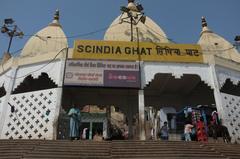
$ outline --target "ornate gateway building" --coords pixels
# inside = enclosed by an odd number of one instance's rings
[[[209,29],[206,20],[202,17],[202,30],[197,44],[176,44],[171,42],[161,28],[152,20],[142,13],[143,8],[132,0],[129,0],[127,7],[121,7],[122,14],[114,20],[106,32],[103,41],[89,40],[76,40],[72,49],[68,47],[67,38],[59,21],[59,12],[57,11],[52,22],[29,39],[25,45],[19,57],[4,56],[1,63],[0,90],[0,139],[48,139],[67,138],[67,113],[74,101],[83,112],[83,122],[90,130],[89,134],[91,139],[95,129],[101,129],[105,138],[109,137],[109,130],[112,122],[128,130],[130,138],[145,140],[149,138],[149,129],[154,128],[156,131],[163,121],[168,121],[169,127],[173,130],[178,129],[178,112],[187,107],[200,109],[201,106],[217,110],[219,117],[228,130],[233,142],[240,142],[240,88],[239,84],[240,78],[240,55],[233,45],[220,36]]]

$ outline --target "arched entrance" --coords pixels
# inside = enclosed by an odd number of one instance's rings
[[[112,132],[111,128],[116,128],[118,132],[123,133],[124,131],[128,131],[128,138],[131,139],[137,136],[136,133],[136,126],[138,98],[138,89],[113,88],[93,87],[84,87],[71,86],[63,88],[62,109],[59,120],[59,133],[65,133],[58,136],[59,139],[64,139],[68,138],[68,118],[67,113],[71,107],[71,103],[75,103],[80,109],[82,113],[82,128],[89,128],[89,135],[88,139],[93,139],[94,133],[99,129],[105,139],[124,139],[119,136],[112,136]]]
[[[199,75],[191,74],[184,74],[179,78],[175,78],[172,74],[164,73],[157,73],[151,81],[144,88],[145,110],[150,105],[153,109],[154,115],[151,116],[155,119],[149,119],[152,120],[156,120],[156,118],[160,121],[152,123],[147,121],[145,127],[146,131],[146,139],[151,138],[149,135],[151,130],[149,130],[150,127],[154,127],[156,128],[155,132],[155,136],[160,127],[162,126],[163,122],[167,121],[170,129],[172,133],[183,133],[184,117],[179,117],[178,120],[178,115],[183,112],[184,108],[188,107],[196,109],[201,109],[200,107],[204,106],[206,108],[215,108],[215,103],[213,89],[204,82]],[[152,125],[156,123],[160,125]],[[177,122],[175,121],[177,117]]]

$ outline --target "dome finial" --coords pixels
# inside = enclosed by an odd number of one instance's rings
[[[203,15],[202,20],[202,27],[207,27],[207,23],[205,17]]]
[[[59,12],[58,8],[55,12],[54,16],[54,20],[59,20]]]
[[[205,17],[203,15],[201,19],[202,19],[202,31],[200,35],[202,36],[203,33],[213,33],[213,31],[211,31],[208,27],[208,25]]]
[[[60,26],[61,27],[60,23],[59,22],[59,16],[60,18],[59,14],[59,10],[57,9],[55,12],[53,21],[48,25],[51,26]]]
[[[130,11],[139,12],[139,11],[136,4],[135,5],[135,0],[128,0],[128,4],[127,7]]]
[[[135,0],[128,0],[128,3],[134,3]]]

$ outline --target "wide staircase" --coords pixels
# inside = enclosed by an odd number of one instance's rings
[[[64,159],[131,159],[240,159],[240,145],[233,144],[215,143],[184,142],[182,141],[137,141],[133,140],[129,141],[101,141],[103,142],[86,141],[51,140],[49,140],[0,140],[0,159]]]

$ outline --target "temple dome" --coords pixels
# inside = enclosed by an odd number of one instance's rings
[[[204,17],[202,19],[202,30],[198,44],[201,45],[202,48],[206,55],[213,55],[230,60],[240,63],[240,56],[238,52],[233,45],[222,37],[215,33],[211,30],[208,28],[207,23]]]
[[[144,25],[140,20],[136,25],[133,25],[133,41],[137,41],[137,37],[138,37],[140,42],[148,42],[165,43],[169,43],[169,41],[166,35],[162,29],[150,18],[146,16],[146,20]],[[104,40],[115,41],[130,41],[131,39],[131,29],[130,18],[126,18],[129,16],[128,15],[127,13],[123,13],[123,14],[119,16],[115,19],[107,30],[104,36]],[[130,11],[134,18],[136,14],[141,13],[137,11],[136,4],[132,2],[129,2],[127,7]],[[137,33],[136,28],[138,28],[138,36]],[[124,19],[124,23],[122,19]]]
[[[59,22],[59,11],[57,10],[54,16],[54,19],[49,25],[38,32],[28,40],[28,41],[25,45],[21,53],[21,56],[34,56],[42,54],[45,54],[49,52],[55,52],[59,51],[64,48],[66,48],[68,45],[67,39],[65,34],[63,31],[61,26]]]

